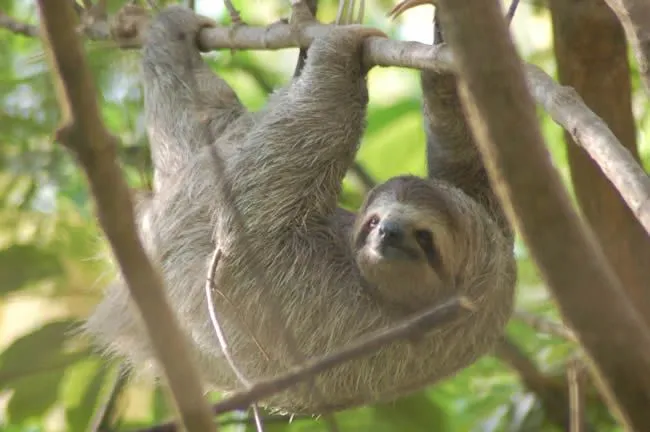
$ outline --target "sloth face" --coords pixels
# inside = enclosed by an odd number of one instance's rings
[[[387,300],[417,309],[427,305],[422,302],[431,302],[433,292],[442,294],[450,289],[449,278],[453,272],[449,265],[452,257],[462,253],[463,245],[455,243],[454,234],[455,228],[453,209],[447,206],[448,199],[445,190],[430,182],[413,177],[400,177],[381,185],[370,193],[357,221],[353,244],[356,261],[363,276]]]
[[[357,252],[370,255],[369,259],[373,258],[377,261],[385,260],[400,261],[419,261],[427,264],[434,269],[439,265],[440,255],[435,244],[432,231],[426,227],[418,227],[404,218],[405,214],[399,217],[399,209],[393,209],[397,211],[398,215],[387,215],[383,219],[379,213],[374,213],[368,216],[364,222],[357,238]]]

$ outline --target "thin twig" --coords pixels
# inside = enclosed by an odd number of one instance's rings
[[[464,298],[454,298],[426,311],[416,315],[381,331],[374,332],[358,341],[350,344],[336,352],[307,361],[304,365],[293,367],[285,375],[269,380],[257,382],[251,389],[237,393],[213,406],[213,413],[219,414],[245,407],[252,401],[258,401],[284,390],[306,379],[310,379],[322,372],[348,361],[371,354],[383,346],[401,339],[431,330],[456,318],[461,310],[473,310],[474,306],[468,300]]]
[[[273,424],[280,425],[284,424],[288,425],[296,421],[309,420],[314,420],[316,417],[309,415],[269,415],[261,417],[261,421],[265,424]],[[178,432],[177,426],[173,423],[163,423],[134,431],[132,432]],[[224,420],[220,420],[216,423],[220,426],[247,425],[254,425],[255,419],[250,417],[244,418],[229,418]]]
[[[551,334],[572,342],[577,342],[577,339],[574,333],[569,329],[560,323],[552,321],[542,316],[534,315],[524,311],[516,310],[513,314],[513,318],[521,321],[538,331],[542,333],[546,333]]]
[[[567,365],[567,378],[569,390],[570,410],[571,414],[570,427],[570,432],[584,432],[585,419],[584,408],[584,394],[583,381],[584,377],[582,363],[579,358],[572,358]]]
[[[364,195],[368,193],[372,189],[376,186],[376,182],[359,162],[356,161],[350,166],[349,171],[358,181],[364,189]]]
[[[250,382],[238,368],[232,356],[222,327],[217,316],[214,299],[212,295],[215,285],[214,278],[222,253],[221,248],[217,245],[212,256],[205,284],[205,289],[206,301],[208,308],[210,319],[212,324],[224,357],[228,363],[231,369],[238,379],[245,387],[249,387]]]
[[[212,293],[215,288],[215,274],[222,255],[222,249],[217,245],[213,254],[207,276],[205,286],[206,300],[211,321],[214,329],[222,352],[231,369],[242,385],[247,388],[251,388],[251,383],[240,370],[237,366],[231,353],[228,344],[225,334],[217,316],[214,299]],[[257,406],[254,402],[251,406],[256,427],[258,432],[263,432],[263,428],[260,417],[259,411]]]
[[[506,14],[506,20],[509,24],[511,23],[513,19],[519,4],[520,0],[512,0],[511,4],[510,5]]]
[[[143,318],[145,328],[168,383],[182,422],[189,429],[199,431],[211,431],[215,429],[198,376],[190,360],[185,338],[179,329],[175,315],[165,300],[162,280],[150,262],[137,235],[132,204],[127,186],[115,159],[115,138],[110,135],[103,124],[96,98],[97,92],[79,39],[75,33],[76,13],[68,0],[39,0],[40,19],[44,45],[50,63],[62,113],[63,125],[57,132],[57,139],[74,153],[86,173],[94,196],[100,223],[106,234],[132,297]]]
[[[39,29],[37,26],[25,23],[20,22],[15,20],[4,13],[0,12],[0,27],[4,28],[14,33],[19,34],[26,36],[33,37],[39,37]]]
[[[614,11],[621,23],[626,34],[628,41],[632,47],[639,67],[639,74],[646,90],[646,94],[650,97],[650,2],[643,0],[605,0],[608,6]]]
[[[228,221],[222,226],[217,227],[215,238],[229,238],[228,233],[223,230],[233,230],[238,231],[238,244],[245,250],[247,249],[248,239],[243,220],[233,198],[232,187],[224,174],[225,170],[224,163],[215,147],[211,151],[214,173],[219,178],[218,187],[222,201],[230,204],[222,207],[226,210],[221,216],[222,221]],[[293,332],[285,324],[282,338],[293,361],[300,363],[305,361],[304,355],[297,345]],[[265,269],[259,263],[252,253],[248,258],[248,267],[257,280],[261,283],[268,280]],[[281,309],[275,297],[271,296],[265,298],[267,307],[275,317],[281,317]],[[318,387],[314,378],[308,378],[308,384],[316,400],[324,400],[322,393]],[[330,432],[338,432],[338,427],[332,415],[326,415],[324,420]]]
[[[350,344],[336,352],[309,360],[302,365],[295,366],[282,376],[273,379],[257,382],[249,389],[234,394],[228,398],[215,404],[212,409],[216,415],[245,408],[253,402],[262,400],[272,395],[282,391],[305,380],[312,379],[318,374],[348,361],[371,354],[380,348],[393,342],[411,337],[415,334],[421,334],[453,321],[464,310],[469,311],[474,310],[474,306],[466,297],[452,299],[383,330],[374,332],[355,342]],[[156,426],[155,432],[174,431],[172,423],[167,423]]]

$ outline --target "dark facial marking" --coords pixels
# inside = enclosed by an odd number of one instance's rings
[[[355,247],[358,249],[362,247],[365,243],[370,232],[379,224],[380,220],[377,215],[371,215],[364,223],[362,227],[359,231],[358,235],[355,242]]]
[[[435,244],[431,231],[425,229],[421,229],[414,232],[415,239],[425,255],[429,264],[438,274],[442,274],[442,264],[440,254]]]

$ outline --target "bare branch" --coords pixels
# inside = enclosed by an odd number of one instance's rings
[[[185,339],[178,327],[175,316],[164,297],[162,280],[149,260],[138,238],[134,221],[133,208],[128,189],[115,160],[115,139],[105,129],[96,100],[97,92],[88,68],[81,44],[74,30],[76,19],[75,11],[68,0],[39,0],[41,33],[44,37],[44,43],[50,62],[63,118],[63,125],[57,133],[59,141],[75,154],[87,175],[96,203],[99,220],[111,245],[131,294],[144,320],[145,327],[168,382],[183,424],[190,430],[210,431],[215,429],[197,374],[190,361]]]
[[[570,432],[585,432],[585,417],[584,408],[585,398],[583,385],[584,375],[581,361],[577,358],[572,358],[567,365],[567,376],[569,391],[570,409],[571,413]]]
[[[535,394],[539,399],[550,421],[556,424],[561,430],[566,430],[570,422],[569,400],[566,394],[566,388],[563,382],[546,376],[538,370],[537,366],[521,351],[519,347],[508,338],[504,337],[502,341],[497,345],[495,352],[496,357],[514,370],[518,375],[524,387]]]
[[[600,168],[604,174],[619,192],[626,203],[650,235],[650,178],[634,158],[628,149],[623,146],[603,120],[587,107],[579,95],[572,88],[558,85],[552,78],[535,65],[528,65],[527,70],[529,89],[536,101],[544,107],[554,121],[564,127],[571,135],[576,144],[583,148]]]
[[[253,401],[258,401],[283,390],[304,380],[312,378],[318,374],[335,366],[353,359],[371,354],[381,347],[397,340],[408,338],[428,331],[454,320],[462,310],[470,310],[474,307],[466,298],[454,298],[426,311],[382,331],[372,333],[358,341],[347,346],[334,353],[309,360],[303,366],[295,367],[283,376],[274,379],[258,382],[249,390],[237,393],[214,406],[214,413],[219,414],[238,409],[249,405]]]
[[[626,297],[620,283],[589,228],[584,225],[576,213],[558,175],[553,167],[541,135],[535,110],[520,60],[517,56],[498,2],[494,0],[440,0],[440,15],[446,38],[455,54],[456,65],[460,78],[461,99],[491,180],[511,222],[518,227],[544,277],[558,302],[562,313],[576,333],[582,345],[593,360],[596,371],[617,404],[627,428],[637,430],[650,430],[650,418],[647,414],[650,398],[650,334],[641,317]]]
[[[37,26],[17,21],[5,14],[0,11],[0,27],[4,28],[14,33],[19,34],[26,36],[33,37],[39,37],[39,30]]]
[[[240,370],[237,366],[231,354],[225,334],[217,316],[216,310],[214,306],[215,303],[212,294],[213,290],[216,290],[214,279],[216,271],[222,255],[221,249],[218,244],[213,254],[206,279],[205,288],[207,302],[210,318],[217,337],[222,352],[227,362],[239,381],[247,388],[251,388],[251,383]],[[259,412],[257,405],[254,402],[251,406],[257,431],[262,432],[263,428]]]
[[[249,389],[234,394],[228,398],[215,404],[212,409],[215,414],[219,414],[244,408],[255,402],[286,389],[303,381],[312,379],[318,374],[345,362],[371,354],[383,346],[402,339],[412,338],[450,322],[457,318],[462,311],[474,310],[474,306],[465,297],[448,300],[435,307],[418,314],[386,329],[369,334],[358,341],[350,344],[336,352],[309,360],[302,365],[294,367],[284,375],[273,379],[257,382]],[[158,432],[175,430],[172,423],[157,425],[155,431]]]
[[[574,333],[569,329],[560,323],[552,321],[544,317],[531,314],[524,311],[516,310],[513,314],[513,318],[517,319],[523,322],[538,331],[538,332],[551,334],[572,342],[577,342],[577,339]]]
[[[608,5],[614,12],[622,24],[628,40],[632,46],[639,68],[640,75],[645,87],[646,93],[650,98],[650,2],[643,0],[605,0]]]
[[[376,182],[359,162],[355,161],[349,168],[349,173],[353,175],[363,188],[364,195],[368,193],[371,189],[375,187]]]

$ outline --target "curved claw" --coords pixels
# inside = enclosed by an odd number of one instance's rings
[[[397,4],[387,15],[389,17],[395,19],[404,12],[417,6],[428,4],[434,5],[433,0],[403,0]]]

